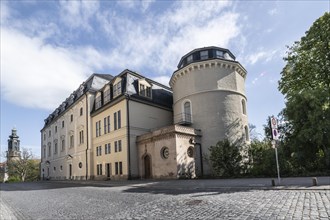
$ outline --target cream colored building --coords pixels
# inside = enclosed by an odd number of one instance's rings
[[[233,143],[243,147],[249,145],[248,122],[246,108],[245,81],[246,71],[229,50],[217,47],[206,47],[194,50],[183,56],[178,64],[178,68],[173,74],[169,83],[171,88],[158,83],[132,71],[126,70],[114,77],[110,75],[94,74],[45,120],[45,127],[41,130],[42,136],[42,150],[41,176],[46,178],[59,179],[108,179],[157,178],[191,178],[210,175],[212,171],[206,159],[209,155],[209,147],[226,137]]]
[[[173,115],[171,106],[172,100],[172,94],[171,89],[158,83],[126,69],[96,93],[95,106],[92,112],[92,125],[93,153],[94,175],[95,179],[123,179],[140,178],[138,162],[138,150],[136,144],[136,138],[140,135],[149,132],[153,129],[165,126],[172,124]]]
[[[93,164],[91,164],[92,143],[91,134],[91,120],[90,113],[92,109],[96,92],[112,79],[112,76],[104,74],[93,74],[87,81],[81,84],[79,88],[75,91],[52,113],[45,120],[45,124],[41,131],[41,179],[90,179]]]

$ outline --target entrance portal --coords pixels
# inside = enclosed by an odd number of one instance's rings
[[[151,159],[149,155],[146,155],[144,158],[144,169],[145,179],[147,179],[151,178]]]

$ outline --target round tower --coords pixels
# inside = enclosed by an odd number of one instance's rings
[[[246,108],[247,99],[245,93],[245,80],[247,72],[241,64],[235,60],[235,56],[227,49],[216,47],[204,47],[192,51],[182,57],[178,65],[178,69],[173,74],[170,80],[170,85],[173,90],[173,99],[174,123],[195,128],[201,130],[201,139],[199,140],[203,156],[208,156],[210,146],[214,146],[217,142],[226,138],[231,142],[239,146],[245,146],[249,140],[248,127],[248,120]],[[203,159],[203,175],[210,175],[210,167]]]

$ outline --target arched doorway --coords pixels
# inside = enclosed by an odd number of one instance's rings
[[[149,155],[146,155],[144,158],[144,178],[147,179],[151,178],[151,159]]]

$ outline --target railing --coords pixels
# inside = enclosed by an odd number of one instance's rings
[[[191,125],[192,123],[192,118],[191,114],[183,113],[181,113],[174,116],[174,122],[175,124],[184,125]]]

